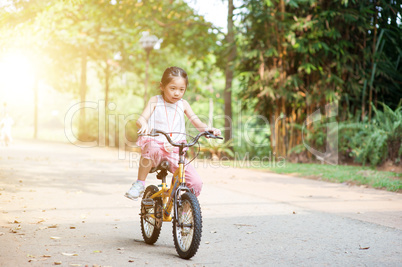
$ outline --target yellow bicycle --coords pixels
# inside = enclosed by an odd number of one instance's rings
[[[163,134],[171,145],[179,148],[179,159],[178,164],[179,166],[173,175],[170,187],[167,186],[166,181],[167,172],[169,168],[169,162],[163,159],[159,166],[153,168],[150,172],[157,172],[157,178],[161,180],[160,191],[157,186],[153,185],[148,186],[145,190],[141,204],[141,230],[145,242],[149,244],[154,244],[157,240],[160,234],[162,222],[168,222],[173,221],[173,233],[175,248],[180,257],[184,259],[189,259],[195,255],[200,245],[202,230],[202,220],[201,209],[197,198],[189,188],[185,185],[185,172],[184,172],[186,148],[193,146],[197,143],[200,137],[223,139],[214,135],[208,131],[200,133],[189,143],[176,143],[172,141],[168,133],[153,129],[149,135],[152,136]]]

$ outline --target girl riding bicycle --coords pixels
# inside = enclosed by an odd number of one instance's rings
[[[186,133],[185,126],[184,114],[186,115],[195,128],[201,132],[209,130],[216,136],[222,135],[219,129],[214,128],[210,128],[198,118],[187,101],[182,98],[188,86],[188,77],[186,72],[182,69],[178,67],[169,67],[164,72],[160,84],[161,95],[153,96],[148,103],[140,117],[137,121],[137,125],[139,129],[138,134],[149,134],[152,129],[158,129],[170,133],[171,139],[175,142],[186,142],[185,135],[179,133]],[[178,148],[174,148],[167,142],[165,137],[160,135],[155,137],[145,136],[140,136],[136,144],[141,147],[141,155],[138,173],[138,179],[126,193],[125,196],[136,201],[143,193],[145,189],[145,180],[151,168],[157,166],[164,159],[169,160],[170,172],[174,172],[178,167]],[[185,169],[186,184],[198,197],[202,188],[202,180],[192,165],[187,165]]]

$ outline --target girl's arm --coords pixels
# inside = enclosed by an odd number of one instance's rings
[[[213,131],[214,135],[218,136],[221,135],[221,131],[220,130],[215,128],[209,127],[199,119],[197,115],[195,114],[190,105],[187,101],[183,99],[184,108],[184,112],[190,121],[197,130],[201,132],[211,130]]]
[[[157,96],[152,96],[154,97],[151,97],[147,105],[140,116],[136,123],[137,127],[139,128],[138,133],[143,134],[149,134],[149,133],[152,129],[149,128],[148,121],[157,104]]]

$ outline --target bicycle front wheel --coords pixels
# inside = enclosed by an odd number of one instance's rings
[[[200,206],[198,200],[194,194],[187,192],[181,196],[181,205],[177,208],[178,213],[176,217],[178,219],[173,221],[173,234],[175,247],[177,252],[181,258],[186,259],[193,257],[196,253],[199,247],[201,239],[202,229],[202,219]]]

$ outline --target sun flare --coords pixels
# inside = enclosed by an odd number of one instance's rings
[[[9,52],[0,58],[0,93],[1,101],[8,102],[17,102],[21,103],[33,100],[33,88],[34,84],[35,74],[32,63],[25,55],[20,52]]]

